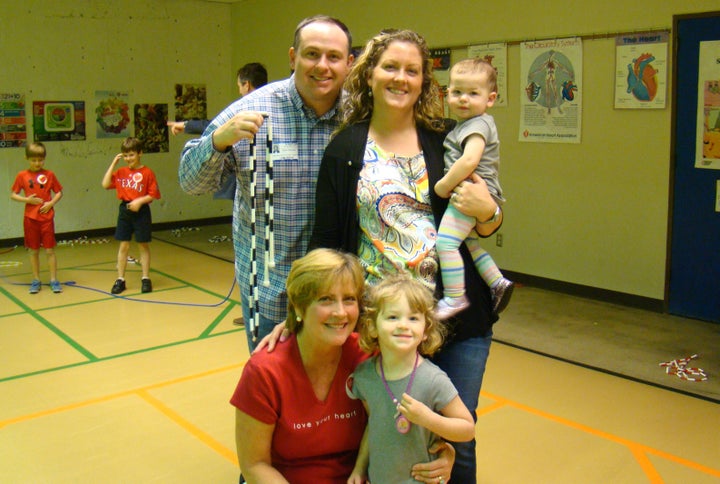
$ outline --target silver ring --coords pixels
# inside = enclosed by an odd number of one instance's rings
[[[457,193],[453,193],[450,198],[451,202],[455,202],[457,198]]]
[[[438,483],[441,484],[445,484],[444,478],[441,475],[438,479]]]

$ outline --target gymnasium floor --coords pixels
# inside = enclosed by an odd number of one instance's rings
[[[237,483],[233,412],[228,400],[248,356],[244,332],[231,323],[240,314],[232,264],[219,255],[200,253],[192,244],[180,245],[169,236],[152,243],[153,294],[139,293],[139,265],[128,265],[128,289],[121,299],[108,294],[115,277],[116,242],[76,243],[57,247],[63,294],[53,294],[45,284],[38,295],[28,295],[29,269],[24,249],[0,249],[0,483],[75,483],[114,482]],[[493,345],[482,392],[477,424],[479,483],[720,483],[720,408],[716,401],[629,380],[498,342]],[[518,308],[538,291],[519,287],[511,305]],[[215,242],[217,253],[231,253],[230,242]],[[719,377],[711,372],[709,382]]]

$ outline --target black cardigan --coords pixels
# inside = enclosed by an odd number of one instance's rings
[[[357,186],[368,136],[369,122],[363,122],[348,127],[334,136],[325,150],[319,172],[316,191],[315,224],[308,250],[320,247],[334,248],[351,253],[357,253],[359,237],[359,225],[356,203]],[[490,334],[492,325],[498,318],[492,311],[490,291],[478,274],[466,247],[462,244],[461,251],[464,260],[466,289],[472,305],[448,323],[452,338],[459,340]],[[446,132],[437,132],[418,127],[418,134],[428,173],[432,210],[437,228],[449,201],[437,196],[432,188],[444,174],[443,143]],[[438,274],[436,297],[442,297],[442,282]],[[448,122],[448,130],[453,126]]]

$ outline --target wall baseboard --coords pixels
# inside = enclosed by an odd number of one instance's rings
[[[232,224],[232,215],[227,216],[171,222],[155,223],[152,226],[152,232],[159,231],[176,229],[176,228],[223,224]],[[104,228],[70,232],[56,233],[56,241],[67,240],[73,240],[82,237],[94,238],[99,237],[113,237],[115,232],[115,227],[108,227]],[[24,244],[24,239],[20,237],[0,240],[0,247],[21,246]]]
[[[514,282],[543,289],[595,300],[661,313],[667,313],[665,302],[661,300],[583,285],[515,272],[502,270],[503,275]]]

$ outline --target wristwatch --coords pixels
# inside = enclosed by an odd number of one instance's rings
[[[498,204],[495,211],[493,215],[489,220],[482,222],[477,222],[480,224],[490,224],[495,222],[499,219],[502,212],[499,204]]]

